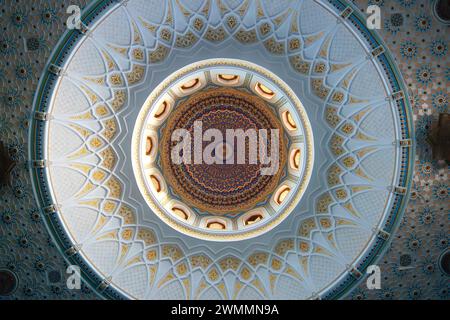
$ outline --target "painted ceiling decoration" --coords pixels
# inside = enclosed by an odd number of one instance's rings
[[[285,218],[298,203],[310,178],[313,158],[312,131],[304,109],[300,101],[286,84],[272,76],[269,71],[247,61],[234,59],[208,59],[182,68],[163,82],[151,93],[138,117],[132,141],[132,156],[136,178],[141,191],[149,205],[165,222],[181,232],[204,239],[220,241],[234,241],[255,236],[273,228]],[[221,139],[225,140],[228,130],[255,130],[255,141],[249,142],[254,148],[258,148],[258,142],[262,137],[259,130],[265,130],[272,140],[271,129],[279,130],[277,141],[267,140],[269,150],[276,141],[278,158],[271,167],[257,161],[262,155],[255,157],[255,163],[239,162],[234,156],[235,149],[240,148],[228,138],[225,143],[213,141],[212,146],[222,148],[222,154],[218,164],[195,163],[195,141],[191,143],[196,134],[196,121],[201,121],[200,133],[206,134],[207,128],[220,128]],[[181,129],[189,131],[189,151],[188,164],[181,164],[173,161],[172,150],[178,143],[172,139],[174,132]],[[256,155],[259,150],[248,151]],[[160,139],[157,134],[162,131]]]
[[[2,1],[0,47],[0,162],[8,164],[0,185],[0,300],[7,299],[369,299],[449,299],[448,165],[431,157],[427,138],[435,118],[448,112],[449,65],[448,54],[448,21],[444,1],[406,0],[188,0],[57,0],[35,3]],[[170,160],[170,134],[180,128],[190,131],[195,120],[202,120],[205,128],[220,124],[260,129],[279,128],[280,164],[273,176],[256,175],[262,165],[174,165]],[[382,9],[382,30],[367,30],[364,9],[375,3]],[[82,29],[69,31],[64,24],[68,5],[82,6]],[[366,270],[374,263],[382,269],[382,290],[368,290],[365,284]],[[82,290],[69,290],[65,284],[67,265],[81,266]],[[231,148],[224,144],[223,159],[227,159]]]
[[[105,297],[140,299],[328,299],[341,297],[354,287],[389,242],[402,214],[411,183],[413,159],[411,110],[403,82],[386,47],[377,35],[366,29],[364,19],[348,2],[338,0],[270,1],[251,0],[237,1],[153,1],[97,1],[84,10],[82,31],[68,31],[56,47],[41,81],[35,101],[35,112],[30,139],[33,183],[49,229],[69,261],[80,265],[85,279]],[[232,166],[229,172],[218,169],[187,166],[182,170],[168,161],[168,133],[179,127],[189,128],[199,116],[207,126],[222,121],[250,123],[258,128],[275,127],[282,128],[280,169],[275,176],[253,176],[255,168]],[[237,76],[236,84],[219,80],[222,73],[222,80]],[[245,183],[249,183],[244,192],[235,193]]]

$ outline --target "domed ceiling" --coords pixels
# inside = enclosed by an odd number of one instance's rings
[[[402,83],[381,42],[365,28],[352,7],[338,1],[297,2],[248,1],[229,3],[224,1],[168,2],[162,7],[159,2],[129,1],[121,4],[102,2],[92,6],[85,18],[84,32],[62,40],[41,83],[36,105],[43,118],[34,122],[33,153],[37,168],[34,173],[39,198],[62,248],[82,262],[93,281],[101,281],[108,295],[142,299],[260,299],[337,297],[355,282],[388,240],[402,210],[410,181],[411,159],[411,118]],[[231,129],[279,129],[279,171],[265,176],[257,165],[197,164],[175,164],[169,156],[171,145],[170,134],[177,128],[192,130],[196,120],[208,128]],[[305,157],[288,159],[297,152]]]
[[[32,184],[48,231],[69,264],[80,265],[84,281],[103,297],[125,299],[332,299],[344,297],[359,284],[370,265],[376,264],[394,236],[404,211],[411,186],[415,152],[411,108],[407,89],[388,48],[377,34],[366,27],[365,18],[353,4],[343,0],[270,1],[266,0],[186,0],[160,1],[95,1],[83,11],[81,30],[67,31],[55,47],[39,83],[34,102],[35,112],[29,137]],[[267,151],[275,150],[279,156],[275,170],[268,175],[262,174],[269,163],[227,163],[236,147],[227,142],[214,145],[213,152],[223,161],[214,163],[174,163],[172,153],[175,143],[172,135],[179,129],[194,135],[200,120],[204,130],[215,129],[225,137],[227,129],[277,130],[278,136],[267,145]],[[195,145],[183,150],[183,157],[195,152]]]

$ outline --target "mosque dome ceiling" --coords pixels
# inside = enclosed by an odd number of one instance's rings
[[[30,134],[30,152],[34,166],[31,174],[38,200],[45,213],[46,225],[69,261],[82,265],[83,277],[105,297],[139,299],[329,299],[342,297],[357,284],[369,265],[375,263],[390,241],[402,215],[411,184],[414,153],[411,108],[403,80],[388,49],[376,33],[367,29],[363,18],[354,6],[344,0],[288,1],[189,1],[179,0],[166,2],[129,0],[124,2],[96,1],[84,11],[82,31],[69,32],[58,44],[41,79],[35,101],[36,114]],[[204,130],[215,128],[225,137],[227,129],[278,130],[278,135],[267,144],[268,150],[278,150],[277,168],[269,175],[260,174],[265,167],[262,163],[224,164],[236,147],[226,142],[213,150],[224,163],[176,163],[172,161],[173,133],[181,129],[193,135],[200,120]],[[183,154],[196,151],[192,143]]]

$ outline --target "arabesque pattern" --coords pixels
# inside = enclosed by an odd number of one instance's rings
[[[109,297],[191,299],[221,299],[332,298],[341,296],[360,279],[363,272],[388,241],[402,211],[411,179],[411,114],[403,84],[390,59],[386,47],[362,25],[353,7],[343,1],[308,0],[300,1],[211,1],[144,1],[133,0],[119,3],[104,1],[90,6],[83,17],[87,27],[84,34],[74,31],[56,50],[37,96],[32,151],[35,184],[50,227],[58,238],[61,247],[72,260],[82,264],[85,278]],[[238,54],[243,58],[253,59],[285,80],[301,98],[312,123],[317,151],[314,172],[305,198],[286,221],[272,233],[253,241],[223,245],[193,241],[162,226],[140,199],[131,173],[129,143],[137,105],[142,105],[144,96],[165,76],[182,63],[214,56],[232,57]]]

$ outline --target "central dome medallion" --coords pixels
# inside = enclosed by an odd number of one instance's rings
[[[277,185],[283,170],[286,157],[287,138],[285,138],[283,127],[271,108],[260,98],[246,91],[228,88],[217,88],[213,87],[201,90],[179,104],[167,121],[167,125],[162,131],[161,148],[161,159],[163,176],[174,191],[183,201],[200,210],[214,214],[236,213],[251,209],[261,202],[266,201]],[[223,137],[222,141],[213,141],[213,157],[217,149],[219,161],[209,164],[204,161],[196,164],[190,159],[189,163],[176,164],[172,161],[171,152],[178,142],[172,140],[173,133],[178,129],[184,129],[189,132],[190,137],[194,137],[194,123],[201,123],[203,133],[210,129],[218,129]],[[279,130],[278,152],[279,158],[272,175],[261,175],[261,169],[266,166],[258,159],[252,164],[249,156],[251,147],[258,148],[257,139],[250,142],[247,138],[244,151],[245,161],[238,163],[236,156],[239,152],[237,143],[233,141],[226,141],[226,130],[249,132],[256,132],[266,129],[268,133],[272,129]],[[201,141],[203,151],[212,142],[206,141]],[[194,155],[194,143],[191,143],[191,154]]]
[[[266,69],[246,61],[230,59],[213,59],[199,62],[184,67],[167,78],[150,94],[140,112],[133,135],[133,167],[140,190],[152,210],[165,222],[180,232],[202,239],[221,241],[230,241],[254,237],[271,229],[281,222],[297,205],[310,179],[313,159],[312,133],[308,119],[299,99],[285,83]]]

